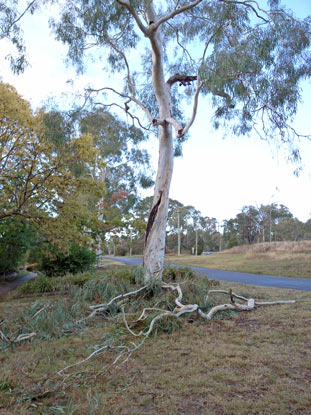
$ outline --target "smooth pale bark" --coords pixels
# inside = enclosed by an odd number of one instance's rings
[[[153,204],[146,230],[144,257],[144,265],[147,271],[145,278],[147,280],[154,278],[161,278],[164,260],[166,231],[169,199],[169,192],[173,169],[173,160],[174,154],[172,128],[168,122],[164,122],[164,125],[158,125],[159,151],[159,156],[158,167],[155,184]],[[163,47],[160,30],[159,28],[151,33],[149,37],[152,49],[152,81],[159,109],[159,118],[164,120],[171,117],[171,103],[170,86],[165,80],[163,66]],[[155,15],[152,3],[148,7],[148,20],[155,22],[157,19]]]

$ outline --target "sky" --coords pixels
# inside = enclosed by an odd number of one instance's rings
[[[185,205],[192,205],[205,216],[214,217],[220,222],[235,217],[244,205],[255,205],[277,203],[286,205],[294,216],[304,222],[311,217],[311,142],[302,142],[300,147],[302,156],[303,169],[298,178],[293,173],[295,166],[287,161],[282,149],[278,149],[271,144],[261,140],[254,134],[249,137],[225,137],[223,130],[214,131],[210,122],[206,122],[212,113],[204,103],[204,98],[201,97],[197,118],[190,131],[190,138],[183,146],[183,156],[175,159],[174,171],[171,187],[170,197],[179,201]],[[41,13],[25,17],[23,23],[24,34],[30,65],[23,74],[17,76],[12,73],[5,58],[11,46],[6,40],[0,40],[0,80],[14,85],[19,93],[32,104],[34,109],[50,96],[59,97],[65,92],[72,93],[79,91],[83,94],[83,88],[89,85],[93,85],[102,87],[108,77],[102,70],[103,62],[91,63],[85,74],[78,77],[74,69],[64,64],[67,48],[54,40],[47,23],[47,12],[43,11]],[[311,81],[303,83],[303,101],[300,106],[295,121],[295,127],[302,133],[311,135]],[[311,0],[287,0],[286,5],[293,9],[298,17],[304,17],[311,14]],[[158,151],[157,139],[152,138],[147,146],[152,158],[153,171],[156,171]],[[142,194],[151,195],[152,189]],[[68,82],[71,78],[75,83]]]

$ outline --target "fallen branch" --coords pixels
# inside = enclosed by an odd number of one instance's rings
[[[112,346],[106,345],[93,352],[86,358],[80,361],[73,364],[69,365],[57,372],[57,374],[61,375],[64,372],[68,369],[84,363],[91,359],[94,356],[100,352],[108,348],[112,348],[110,347]]]
[[[24,340],[25,340],[29,339],[35,336],[36,336],[37,333],[35,332],[31,332],[33,333],[23,334],[19,335],[15,340],[12,341],[16,343],[23,341]]]
[[[252,311],[258,306],[268,306],[273,305],[295,303],[295,300],[282,301],[260,302],[256,301],[252,298],[246,298],[231,291],[233,290],[209,290],[204,303],[206,304],[211,294],[218,293],[228,295],[232,303],[227,303],[214,306],[206,314],[198,304],[185,304],[182,302],[183,298],[183,292],[180,284],[173,284],[162,282],[162,288],[177,293],[174,302],[176,305],[175,309],[171,311],[155,307],[145,307],[139,317],[132,323],[136,323],[146,319],[148,311],[159,311],[159,314],[154,317],[147,328],[136,332],[129,326],[124,309],[124,305],[121,306],[122,319],[127,330],[133,337],[143,337],[139,344],[131,343],[132,347],[124,345],[116,346],[106,345],[93,352],[83,360],[67,366],[63,369],[57,372],[59,375],[63,375],[66,370],[86,362],[99,353],[108,349],[122,350],[108,367],[110,368],[118,363],[123,364],[128,361],[132,354],[141,348],[154,329],[156,323],[165,317],[178,318],[185,314],[197,313],[201,317],[206,320],[211,320],[218,312],[228,310],[241,311]],[[148,284],[136,290],[116,296],[107,303],[103,303],[98,305],[90,306],[92,313],[81,322],[94,316],[99,312],[105,310],[115,302],[139,293],[146,289]],[[235,299],[245,302],[243,304],[235,301]],[[0,337],[5,335],[0,331]],[[24,340],[24,337],[19,340]]]
[[[107,310],[115,301],[124,299],[132,295],[135,295],[144,290],[147,288],[147,284],[139,289],[134,291],[119,295],[110,300],[108,303],[104,303],[88,307],[93,310],[89,315],[84,318],[77,321],[76,320],[76,324],[79,324],[94,317],[99,313]]]
[[[144,286],[137,290],[123,294],[121,294],[115,297],[107,303],[103,303],[98,305],[90,306],[90,309],[94,310],[101,311],[104,309],[106,309],[116,301],[119,300],[121,300],[128,297],[132,295],[138,294],[140,292],[144,290],[149,286],[147,285]]]
[[[35,336],[36,336],[37,333],[36,332],[21,334],[15,339],[11,339],[5,336],[5,335],[1,330],[0,332],[0,336],[1,340],[5,341],[9,343],[20,343],[20,342],[31,338]]]
[[[247,299],[247,298],[236,294],[230,290],[229,291],[223,290],[209,290],[205,301],[207,302],[210,293],[221,293],[228,294],[228,295],[232,294],[232,296],[241,300],[248,302],[251,299]],[[279,301],[266,302],[262,302],[254,301],[254,305],[257,306],[279,305],[282,304],[294,303],[297,301],[293,300],[277,300]]]

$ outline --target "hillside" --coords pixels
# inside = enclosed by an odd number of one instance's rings
[[[277,242],[238,246],[222,252],[209,255],[202,255],[196,257],[192,255],[172,256],[167,256],[165,261],[186,265],[190,265],[232,271],[271,275],[306,278],[311,278],[311,241],[301,241],[297,242]]]

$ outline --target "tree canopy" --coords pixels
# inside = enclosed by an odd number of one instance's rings
[[[0,82],[0,221],[16,217],[23,218],[25,222],[40,226],[41,231],[49,241],[65,243],[67,235],[68,240],[75,238],[79,240],[82,234],[81,229],[86,226],[92,229],[92,222],[96,221],[98,213],[95,206],[90,207],[89,200],[93,197],[98,198],[103,194],[104,190],[102,183],[96,179],[97,170],[104,166],[102,159],[98,155],[98,150],[94,147],[91,136],[87,134],[75,138],[56,149],[54,144],[48,138],[47,131],[43,121],[44,115],[42,111],[33,114],[29,104],[18,95],[14,87]],[[79,166],[79,170],[73,168]]]

